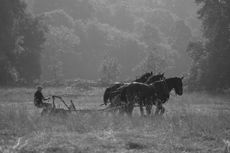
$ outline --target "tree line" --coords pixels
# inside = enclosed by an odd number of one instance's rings
[[[160,1],[156,0],[126,0],[122,1],[102,0],[68,0],[64,1],[60,0],[1,0],[0,13],[0,62],[1,68],[0,85],[21,84],[32,84],[37,81],[42,80],[56,80],[71,79],[79,77],[83,78],[92,79],[102,78],[102,80],[111,81],[119,80],[119,78],[126,78],[143,73],[143,71],[166,72],[170,75],[185,73],[189,73],[188,85],[190,90],[212,90],[228,88],[230,83],[228,65],[230,64],[228,59],[229,55],[229,2],[226,0],[212,0],[208,1],[202,0],[164,0]],[[195,18],[198,14],[199,19]]]
[[[78,0],[68,0],[63,3],[62,1],[44,0],[35,0],[29,5],[34,14],[43,14],[44,18],[51,29],[65,29],[79,38],[79,41],[71,51],[66,50],[57,56],[59,64],[52,65],[62,65],[62,71],[59,66],[58,72],[64,72],[60,73],[59,78],[74,78],[78,77],[90,79],[95,79],[102,76],[101,73],[106,71],[101,71],[102,65],[115,62],[119,71],[118,76],[111,80],[127,79],[132,78],[142,73],[147,70],[152,71],[156,73],[166,71],[171,75],[181,73],[189,69],[190,60],[185,51],[188,43],[191,38],[193,31],[197,31],[197,21],[194,14],[190,9],[192,7],[188,4],[194,4],[189,1],[185,2],[182,0],[180,2],[187,6],[186,9],[180,11],[173,6],[181,3],[166,0],[161,2],[157,1],[145,1],[131,0],[119,1],[103,0],[99,1],[93,0],[88,0],[84,1]],[[45,70],[42,78],[53,78],[51,67]],[[149,56],[154,56],[154,58],[149,58]],[[47,68],[47,63],[43,66]],[[152,66],[146,66],[152,64]]]
[[[0,85],[9,85],[17,83],[15,82],[26,83],[26,82],[31,83],[35,80],[40,78],[41,70],[40,60],[42,45],[45,41],[45,34],[46,28],[38,17],[33,16],[26,11],[26,3],[18,0],[1,0],[0,11],[0,72]]]
[[[227,90],[230,86],[230,68],[229,70],[230,62],[230,42],[229,44],[230,38],[230,1],[226,0],[208,0],[210,1],[202,0],[196,0],[196,3],[202,7],[198,11],[199,18],[202,22],[203,39],[197,40],[193,40],[189,45],[187,50],[191,57],[193,61],[193,65],[191,69],[190,75],[189,86],[191,90],[199,90],[218,91]]]

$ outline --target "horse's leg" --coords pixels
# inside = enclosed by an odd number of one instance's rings
[[[118,109],[120,115],[124,115],[127,110],[125,109],[127,109],[125,105],[126,104],[122,104],[119,106],[117,106],[121,108]]]
[[[144,115],[143,102],[139,101],[139,104],[141,116],[145,116]]]
[[[156,115],[158,115],[160,111],[160,109],[156,106],[155,116]]]
[[[146,112],[149,117],[151,114],[152,106],[153,105],[150,104],[146,105]]]
[[[130,103],[126,105],[125,112],[126,112],[128,116],[132,116],[132,114],[133,108],[134,108],[132,103]]]
[[[162,104],[162,101],[158,100],[157,105],[156,104],[157,109],[155,113],[156,115],[161,114],[159,115],[163,115],[165,111],[165,109]]]
[[[133,97],[133,95],[129,93],[126,94],[126,98],[127,102],[126,100],[124,108],[126,109],[124,109],[126,113],[128,116],[132,116],[132,112],[134,108],[134,103],[135,97]]]
[[[111,106],[115,108],[119,107],[120,101],[119,102],[119,97],[117,96],[113,97],[108,98],[110,99]],[[113,111],[115,115],[117,111],[120,112],[120,108],[116,109],[113,110]]]
[[[165,109],[161,104],[161,110],[160,114],[163,115],[165,111]]]
[[[158,98],[155,103],[156,106],[155,115],[158,115],[161,109],[161,105],[162,107],[161,102]]]
[[[119,109],[119,114],[122,115],[129,113],[128,112],[128,101],[121,101],[119,106],[117,107],[121,107]]]
[[[125,112],[126,112],[128,116],[132,116],[132,112],[134,108],[133,101],[134,99],[132,97],[128,96],[127,98],[128,100],[127,104],[125,106]]]
[[[123,115],[122,116],[126,113],[125,112],[124,108],[121,108],[117,111],[119,111],[119,115]]]
[[[132,115],[132,111],[133,113],[134,107],[135,106],[132,102],[132,105],[131,103],[129,107],[130,109],[130,113],[129,113],[131,117]]]

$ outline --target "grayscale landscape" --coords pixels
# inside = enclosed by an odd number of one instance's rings
[[[112,0],[0,0],[0,153],[163,153],[230,153],[230,51],[230,0],[122,0],[118,1]]]

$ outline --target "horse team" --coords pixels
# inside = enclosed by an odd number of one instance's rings
[[[182,95],[183,93],[183,82],[182,84],[183,77],[178,77],[166,78],[165,79],[164,74],[161,74],[153,75],[152,71],[144,74],[139,78],[131,82],[127,83],[116,83],[109,87],[105,90],[103,98],[105,106],[109,103],[110,107],[120,108],[118,109],[121,114],[125,113],[131,116],[134,108],[137,104],[140,108],[140,112],[142,116],[144,115],[144,111],[143,107],[145,107],[147,115],[151,115],[152,106],[155,105],[156,109],[155,114],[157,115],[161,114],[161,115],[165,112],[165,108],[163,106],[164,103],[168,100],[170,96],[170,92],[174,89],[176,94],[178,95]]]

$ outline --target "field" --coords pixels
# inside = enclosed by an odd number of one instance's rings
[[[20,88],[8,88],[6,89],[0,89],[0,152],[7,153],[15,152],[24,153],[96,153],[137,153],[141,152],[152,153],[227,153],[230,145],[230,113],[230,104],[228,96],[221,95],[211,95],[195,93],[187,93],[180,97],[172,95],[169,101],[165,106],[166,112],[163,117],[159,117],[153,116],[149,118],[145,117],[140,117],[138,108],[136,108],[132,118],[125,116],[114,115],[110,113],[92,111],[91,113],[73,113],[66,118],[56,117],[40,117],[40,110],[34,107],[32,102],[34,89]],[[72,99],[78,109],[101,109],[102,97],[104,89],[100,88],[93,88],[89,90],[72,89],[68,90],[64,88],[47,88],[42,92],[46,95],[59,95],[64,97],[67,102]],[[59,107],[64,107],[58,100]]]

